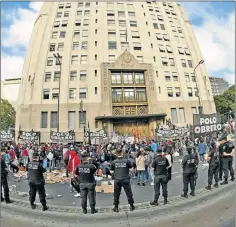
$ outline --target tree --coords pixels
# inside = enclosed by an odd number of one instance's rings
[[[1,100],[0,118],[0,129],[3,130],[7,130],[11,127],[14,127],[15,125],[15,119],[16,113],[13,107],[9,102],[8,100],[2,99]]]
[[[236,109],[235,98],[235,86],[233,85],[222,94],[220,95],[215,96],[214,99],[216,107],[217,112],[219,112],[221,116],[221,120],[224,122],[226,122],[228,117],[228,113],[231,111],[232,111],[231,116],[234,117],[235,107]]]

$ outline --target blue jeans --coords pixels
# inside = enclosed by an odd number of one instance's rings
[[[151,166],[150,168],[149,166],[149,174],[153,182],[154,182],[154,173]]]
[[[137,183],[141,183],[141,177],[142,179],[142,183],[146,183],[146,181],[145,170],[137,170]]]

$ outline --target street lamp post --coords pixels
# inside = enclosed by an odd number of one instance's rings
[[[54,58],[55,56],[56,61],[56,65],[59,65],[60,68],[59,73],[60,71],[59,84],[58,98],[57,107],[57,132],[59,132],[59,124],[60,108],[60,93],[61,77],[61,67],[62,61],[61,63],[62,56],[61,56],[57,53],[58,54],[53,54]]]
[[[200,94],[198,85],[196,77],[196,70],[198,66],[204,63],[204,60],[200,60],[199,62],[194,69],[193,73],[195,78],[197,88],[198,94],[199,109],[199,114],[202,114],[203,111],[202,110],[201,102],[200,98]]]

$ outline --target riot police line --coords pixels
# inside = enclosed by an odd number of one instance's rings
[[[221,136],[219,148],[214,141],[208,154],[209,169],[208,172],[208,185],[205,189],[210,190],[212,185],[213,175],[215,182],[214,187],[219,188],[219,181],[223,180],[220,185],[228,184],[229,173],[230,171],[231,181],[235,181],[233,165],[234,146],[232,142],[228,141],[226,136]],[[114,203],[113,212],[119,212],[119,201],[122,188],[123,188],[126,194],[128,202],[130,206],[130,211],[135,210],[133,194],[130,179],[130,169],[134,167],[131,161],[124,156],[124,152],[120,149],[116,149],[116,159],[112,161],[110,170],[112,173],[114,181]],[[94,214],[98,212],[96,208],[96,181],[94,176],[97,169],[96,165],[90,161],[89,155],[82,159],[82,163],[78,166],[76,168],[74,175],[75,182],[79,183],[75,187],[81,192],[81,206],[84,214],[87,214],[87,197],[89,200],[89,204],[91,209],[91,213]],[[36,208],[35,201],[36,193],[38,192],[43,211],[48,210],[46,199],[45,186],[45,182],[43,173],[47,171],[39,161],[39,157],[37,152],[35,152],[31,161],[27,164],[26,169],[28,173],[29,189],[29,199],[32,210]],[[163,154],[163,150],[158,149],[151,167],[154,173],[154,199],[150,204],[157,207],[159,199],[161,186],[162,188],[162,195],[164,198],[164,205],[168,204],[168,188],[169,174],[168,170],[170,166],[170,162]],[[188,147],[187,150],[188,153],[184,156],[181,163],[183,170],[183,192],[182,197],[187,198],[188,196],[188,187],[190,184],[190,195],[195,197],[196,180],[198,176],[197,171],[199,163],[198,155],[194,147]],[[1,159],[1,185],[4,190],[4,199],[1,192],[1,201],[5,201],[7,204],[12,202],[9,197],[9,192],[6,167],[4,159]],[[164,153],[168,152],[164,149]]]

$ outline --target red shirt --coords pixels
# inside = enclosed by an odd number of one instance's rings
[[[10,149],[9,154],[11,158],[11,160],[14,160],[16,158],[15,153],[13,149]]]
[[[28,156],[28,152],[27,149],[24,149],[22,152],[22,157],[27,157]]]

